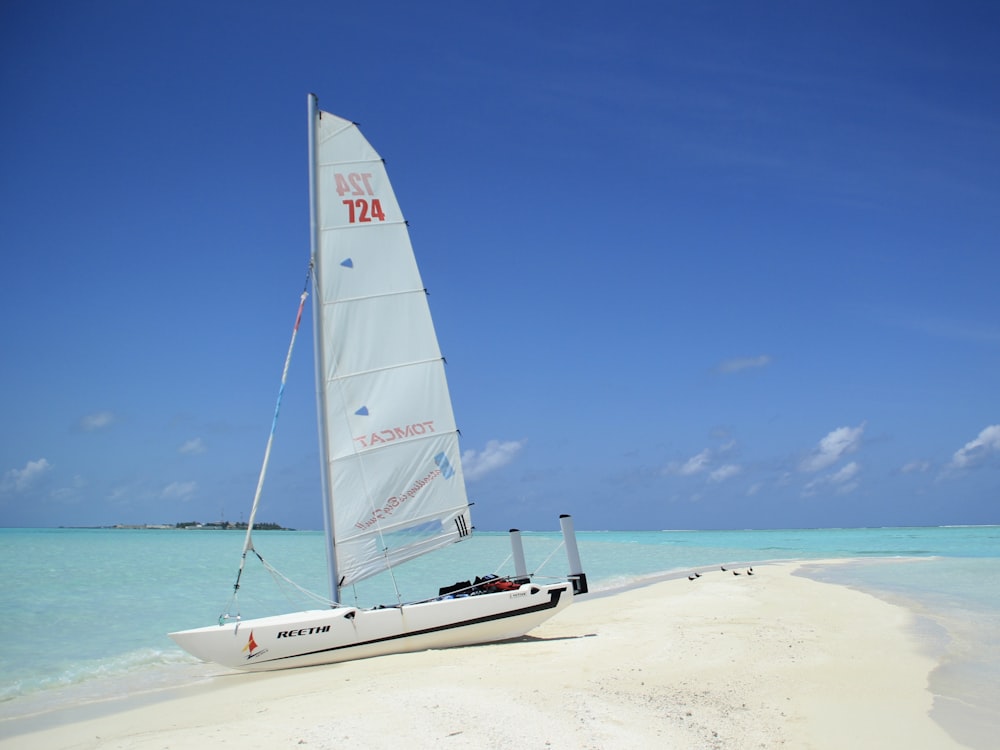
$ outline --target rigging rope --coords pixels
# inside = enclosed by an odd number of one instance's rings
[[[247,552],[253,549],[252,533],[269,461],[282,400],[293,351],[308,293],[308,284],[312,267],[311,260],[304,287],[302,291],[289,346],[284,365],[269,436],[267,442],[254,498],[248,521],[246,534],[235,584],[233,588],[234,594],[238,591],[246,560]],[[263,558],[254,550],[258,558],[263,562]]]
[[[563,541],[558,544],[550,553],[545,559],[540,566],[537,566],[536,573],[544,569],[544,568],[555,554],[557,552],[564,547],[565,542]]]

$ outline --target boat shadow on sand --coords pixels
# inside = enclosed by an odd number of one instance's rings
[[[574,640],[593,637],[597,637],[598,633],[587,633],[578,635],[554,636],[546,637],[530,635],[525,635],[515,638],[497,642],[493,644],[486,643],[482,644],[475,644],[474,647],[481,646],[495,645],[505,643],[516,643],[520,642],[527,643],[543,643],[556,642],[566,640]]]

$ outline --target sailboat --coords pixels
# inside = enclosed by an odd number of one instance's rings
[[[511,530],[514,576],[447,585],[432,599],[367,608],[342,603],[341,590],[388,569],[470,537],[472,527],[455,422],[439,347],[405,223],[381,158],[353,122],[320,110],[315,95],[308,95],[312,302],[322,487],[330,597],[322,608],[251,619],[225,614],[216,625],[169,633],[176,643],[194,656],[234,669],[260,671],[325,664],[394,653],[470,645],[518,638],[570,605],[576,595],[587,592],[570,516],[559,518],[571,573],[557,582],[537,582],[527,573],[519,531]],[[234,592],[238,589],[248,553],[258,554],[251,535],[279,411],[277,407],[247,531]],[[279,392],[280,400],[307,293],[303,291]]]

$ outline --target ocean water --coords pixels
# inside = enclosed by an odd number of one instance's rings
[[[232,596],[244,535],[238,531],[87,529],[0,529],[0,567],[4,616],[0,620],[0,736],[8,735],[19,721],[63,708],[207,680],[221,671],[181,652],[165,634],[169,631],[213,624],[224,612],[249,617],[316,607],[296,590],[275,580],[254,557],[248,558],[237,601]],[[844,560],[844,564],[804,569],[805,575],[861,589],[916,611],[926,644],[940,663],[930,683],[945,709],[962,712],[963,721],[1000,725],[1000,538],[999,526],[977,527],[735,531],[577,532],[581,558],[593,592],[607,591],[720,565],[758,565],[777,560]],[[440,586],[487,573],[513,573],[507,534],[478,532],[473,538],[400,568],[394,578],[383,575],[345,594],[344,601],[364,606],[401,600],[410,601],[435,595]],[[324,541],[321,532],[270,532],[254,533],[256,551],[294,582],[320,595],[326,595]],[[559,533],[522,533],[529,570],[541,577],[564,577],[568,568]]]

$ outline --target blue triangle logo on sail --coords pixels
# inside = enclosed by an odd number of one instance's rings
[[[354,266],[352,258],[347,258],[340,263],[341,266],[347,268],[353,268]]]
[[[355,415],[360,416],[369,416],[369,411],[367,406],[363,406],[356,411],[355,410]]]

